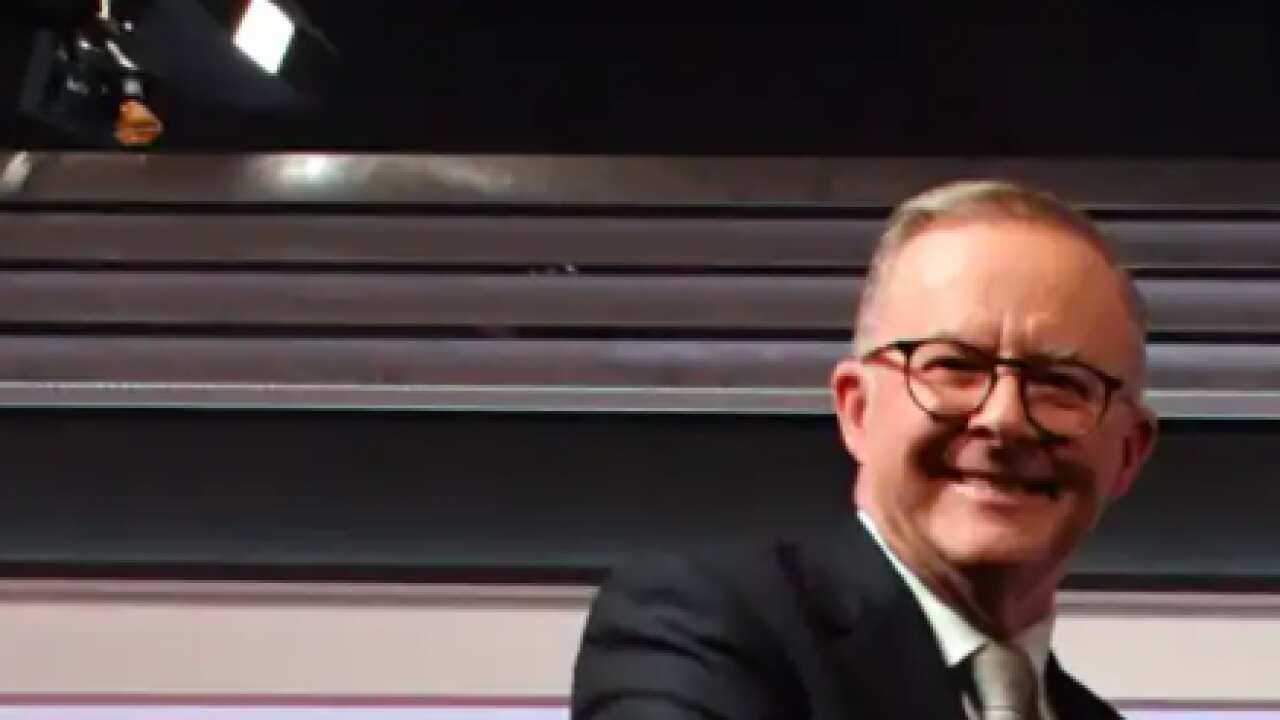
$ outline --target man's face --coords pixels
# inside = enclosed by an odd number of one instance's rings
[[[1065,230],[1043,223],[1010,220],[941,222],[909,241],[888,269],[872,319],[868,348],[897,340],[940,337],[959,340],[1001,357],[1072,357],[1126,382],[1095,429],[1070,441],[1043,436],[1031,425],[1019,396],[1016,371],[1001,367],[993,391],[974,414],[952,421],[938,420],[922,411],[908,393],[901,354],[892,350],[869,360],[847,360],[838,365],[833,380],[843,439],[861,466],[854,496],[908,562],[942,563],[957,571],[1016,567],[1042,575],[1053,574],[1098,519],[1108,502],[1124,493],[1149,452],[1154,436],[1153,418],[1130,394],[1139,369],[1138,342],[1117,276],[1095,249]]]

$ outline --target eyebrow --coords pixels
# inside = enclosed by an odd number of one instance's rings
[[[1059,352],[1034,352],[1019,356],[1021,359],[1042,362],[1070,362],[1091,365],[1076,349]],[[999,357],[998,351],[988,343],[981,341],[976,341],[962,336],[950,334],[943,332],[927,336],[928,339],[956,342],[982,351],[994,357]]]
[[[1028,354],[1025,358],[1043,361],[1075,363],[1086,364],[1090,365],[1094,364],[1086,360],[1076,351],[1067,351],[1062,353],[1044,352],[1039,352]]]

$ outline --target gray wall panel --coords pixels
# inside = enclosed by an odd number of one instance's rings
[[[305,153],[226,154],[22,153],[1,159],[0,201],[50,204],[69,203],[301,204],[348,203],[394,205],[464,204],[485,205],[538,204],[769,208],[886,208],[931,185],[956,178],[997,177],[1024,181],[1053,191],[1082,206],[1098,209],[1268,211],[1280,208],[1280,161],[1221,159],[1027,158],[989,157],[792,157],[449,155]]]
[[[336,214],[331,212],[268,214],[206,214],[186,212],[132,213],[3,212],[0,204],[0,262],[159,264],[208,263],[230,266],[249,263],[292,265],[486,265],[515,267],[577,265],[694,268],[823,268],[838,272],[865,268],[883,223],[883,218],[620,217],[507,215],[487,216]],[[1280,270],[1280,221],[1263,219],[1136,219],[1101,220],[1124,262],[1137,269],[1199,271]]]
[[[0,270],[0,323],[151,325],[307,325],[345,327],[590,327],[845,332],[850,328],[860,277],[720,275],[465,274],[341,272],[184,272]],[[1150,310],[1150,331],[1155,334],[1280,334],[1280,282],[1264,279],[1147,278],[1138,282]]]
[[[836,443],[823,387],[831,360],[843,351],[861,270],[888,206],[940,178],[995,175],[1031,180],[1097,212],[1150,301],[1152,401],[1165,418],[1164,440],[1149,474],[1079,558],[1078,576],[1121,582],[1277,583],[1274,463],[1280,395],[1280,165],[1273,162],[983,159],[657,158],[264,155],[220,156],[67,154],[13,156],[0,178],[0,433],[8,442],[8,482],[0,484],[0,564],[8,572],[108,574],[423,577],[455,572],[498,578],[599,570],[632,549],[708,542],[720,536],[832,521],[844,505],[851,467]]]
[[[832,363],[849,349],[846,341],[669,339],[527,339],[493,340],[369,338],[303,338],[92,336],[69,337],[8,335],[0,337],[0,381],[243,382],[277,383],[522,385],[605,386],[644,388],[824,388]],[[1150,387],[1167,390],[1280,390],[1280,345],[1231,345],[1154,343],[1148,346]]]

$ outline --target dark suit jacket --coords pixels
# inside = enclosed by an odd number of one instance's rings
[[[668,558],[639,563],[613,574],[596,597],[586,626],[574,674],[572,716],[577,720],[657,720],[702,718],[803,720],[814,719],[920,718],[964,720],[959,677],[945,666],[933,632],[912,594],[855,515],[834,533],[797,540],[780,540],[758,547],[724,550],[682,559]],[[1118,718],[1119,714],[1066,674],[1051,656],[1046,672],[1047,693],[1059,720]]]

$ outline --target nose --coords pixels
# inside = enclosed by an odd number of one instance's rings
[[[1012,368],[1002,367],[997,370],[993,386],[984,403],[970,418],[969,425],[972,429],[984,430],[994,437],[1030,437],[1035,435],[1034,428],[1029,419],[1019,391],[1019,376]]]

